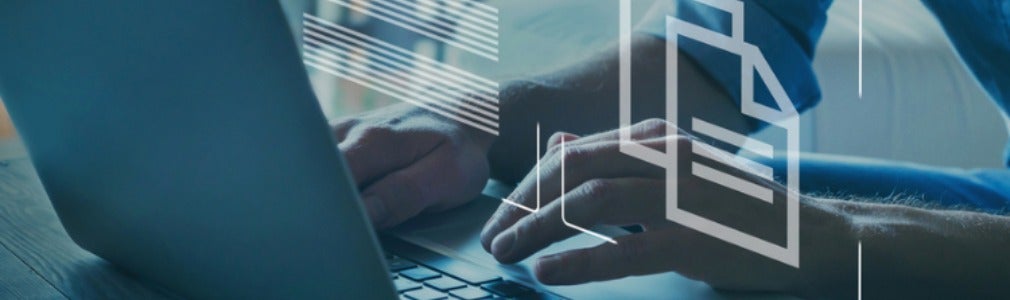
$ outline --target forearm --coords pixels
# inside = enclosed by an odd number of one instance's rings
[[[959,298],[966,299],[1003,297],[1010,291],[1005,283],[1010,274],[1010,217],[963,211],[921,209],[907,206],[826,200],[818,200],[825,207],[848,220],[851,236],[837,238],[862,243],[863,295],[884,298]],[[855,253],[855,247],[849,251]]]
[[[554,132],[563,131],[578,134],[588,134],[617,128],[619,124],[619,65],[617,48],[614,47],[589,60],[549,74],[511,82],[504,87],[501,94],[501,130],[489,154],[493,177],[508,182],[515,182],[528,172],[535,161],[536,123],[541,125],[541,154],[547,150],[543,146]],[[649,35],[637,35],[633,41],[632,67],[633,97],[633,119],[665,118],[665,41]],[[708,111],[707,115],[722,115],[725,120],[716,120],[730,128],[746,134],[750,130],[740,115],[734,100],[700,69],[697,64],[681,54],[680,69],[682,111]]]

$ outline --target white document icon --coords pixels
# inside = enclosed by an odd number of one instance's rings
[[[729,35],[671,17],[666,18],[667,38],[666,61],[666,120],[673,124],[681,124],[683,130],[770,159],[775,152],[786,153],[786,174],[773,174],[773,168],[700,142],[694,142],[690,151],[697,157],[707,158],[708,162],[679,160],[677,141],[669,138],[665,152],[646,147],[634,141],[631,136],[631,0],[620,0],[621,39],[620,54],[620,108],[622,152],[665,169],[667,174],[666,211],[667,219],[789,265],[799,268],[799,193],[799,121],[796,109],[759,49],[744,41],[744,3],[736,0],[691,0],[726,13],[732,21]],[[740,57],[741,62],[740,113],[775,127],[785,133],[785,143],[777,149],[772,144],[759,141],[694,116],[680,123],[678,107],[678,60],[679,38],[689,39]],[[787,195],[783,197],[786,202],[786,238],[784,247],[683,209],[678,204],[678,177],[693,176],[768,204],[774,204],[776,194],[769,188],[718,170],[727,166],[770,181],[775,175],[786,178]],[[755,77],[762,81],[777,107],[769,106],[755,101]],[[724,164],[717,168],[711,162]]]

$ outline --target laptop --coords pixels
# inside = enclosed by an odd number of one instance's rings
[[[704,285],[670,273],[571,287],[545,287],[535,282],[526,264],[501,266],[479,248],[478,231],[499,200],[485,196],[444,215],[425,216],[378,237],[367,219],[357,191],[307,80],[306,73],[277,1],[147,1],[117,0],[51,5],[46,1],[3,1],[0,12],[0,90],[46,190],[66,230],[77,244],[129,272],[165,287],[181,296],[198,298],[474,299],[493,298],[542,299],[589,298],[723,297]],[[580,237],[557,244],[545,251],[557,251],[599,242]]]

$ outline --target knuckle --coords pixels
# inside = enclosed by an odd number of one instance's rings
[[[691,150],[689,150],[693,145],[693,143],[694,139],[690,137],[684,136],[678,136],[675,141],[677,147],[679,151],[686,152]]]
[[[644,133],[651,135],[656,135],[665,134],[670,124],[665,120],[656,118],[652,118],[641,122],[640,125]]]
[[[582,166],[590,162],[597,153],[596,149],[595,149],[580,145],[574,145],[568,147],[564,153],[565,157],[564,158],[567,164],[575,167]]]
[[[532,233],[537,232],[537,228],[542,228],[546,220],[542,214],[537,213],[533,213],[524,218],[520,225],[516,227],[516,232],[519,237],[522,238]]]
[[[551,157],[556,156],[560,153],[561,149],[561,148],[560,144],[553,144],[555,145],[550,145],[547,149],[545,153],[545,157]]]
[[[360,139],[364,141],[373,140],[379,140],[386,139],[392,137],[395,133],[394,129],[389,126],[380,125],[365,127],[360,133]]]
[[[412,207],[422,208],[429,205],[429,194],[421,183],[417,181],[415,177],[405,174],[407,173],[399,172],[391,175],[393,181],[397,183],[397,188],[403,191],[403,195],[410,199],[409,203],[403,203],[406,205]]]
[[[606,179],[592,179],[583,184],[583,191],[585,195],[592,199],[604,199],[609,197],[614,193],[615,185],[613,181]]]
[[[639,238],[635,239],[627,239],[621,242],[621,246],[617,248],[617,259],[626,264],[633,263],[639,259],[647,256],[650,246],[648,239]]]
[[[532,213],[534,214],[530,214],[528,224],[526,227],[531,228],[542,228],[546,223],[546,219],[543,214],[539,213]]]

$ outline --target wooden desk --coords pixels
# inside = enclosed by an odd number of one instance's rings
[[[154,299],[171,298],[170,294],[155,285],[143,282],[118,270],[107,262],[80,248],[67,235],[49,201],[33,167],[27,158],[0,160],[0,299]]]

